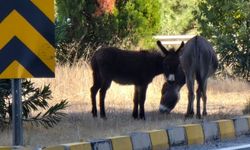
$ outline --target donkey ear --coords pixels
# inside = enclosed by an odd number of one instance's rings
[[[183,51],[183,49],[184,45],[185,45],[183,41],[182,41],[181,45],[179,47],[176,52],[179,54]]]
[[[158,39],[157,44],[158,46],[165,55],[168,55],[169,52],[168,51],[162,44]]]

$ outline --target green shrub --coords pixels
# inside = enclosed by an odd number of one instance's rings
[[[222,70],[226,71],[226,67],[231,72],[227,72],[229,75],[241,77],[250,81],[250,42],[249,38],[250,32],[250,10],[249,12],[250,4],[249,0],[213,0],[203,0],[199,5],[199,12],[197,12],[196,16],[200,25],[200,29],[202,33],[206,38],[210,39],[214,46],[215,46],[216,50],[219,55],[220,67]]]

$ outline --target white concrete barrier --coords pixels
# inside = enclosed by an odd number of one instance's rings
[[[167,129],[167,134],[168,132],[170,146],[176,146],[183,145],[187,144],[185,137],[185,131],[183,127],[173,127],[175,128],[171,128]]]
[[[203,123],[202,124],[203,130],[205,138],[205,142],[206,141],[216,140],[219,139],[219,132],[217,123],[213,122],[205,122]]]
[[[132,142],[133,148],[135,150],[151,150],[152,148],[151,142],[150,138],[149,133],[143,132],[134,132],[130,134]]]

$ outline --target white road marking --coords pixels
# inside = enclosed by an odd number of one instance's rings
[[[245,150],[250,149],[250,144],[245,144],[247,145],[235,146],[223,148],[215,149],[213,150]]]

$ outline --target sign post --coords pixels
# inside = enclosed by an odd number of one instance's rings
[[[0,0],[0,79],[11,79],[12,93],[13,100],[12,103],[12,119],[13,141],[13,145],[18,146],[24,146],[23,135],[22,118],[21,79],[26,78],[40,78],[44,77],[49,78],[53,78],[55,74],[55,25],[54,0]]]
[[[22,108],[21,91],[21,79],[13,79],[11,80],[12,94],[12,117],[13,135],[13,141],[12,139],[13,145],[22,145],[24,144],[23,140],[23,136],[22,113]]]

